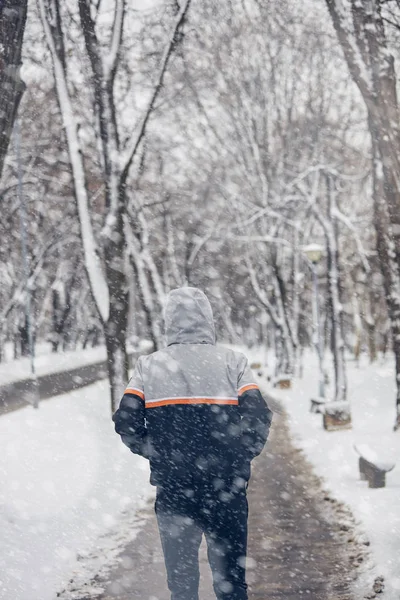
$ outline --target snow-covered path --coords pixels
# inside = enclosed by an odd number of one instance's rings
[[[148,466],[145,460],[132,455],[115,434],[110,416],[108,384],[104,381],[43,403],[38,411],[28,407],[0,417],[1,450],[0,455],[0,600],[53,600],[77,564],[77,556],[93,550],[100,535],[107,530],[115,527],[121,512],[126,509],[133,514],[152,492],[148,479]],[[135,533],[126,531],[127,539]]]
[[[250,515],[249,520],[248,577],[250,600],[298,600],[306,597],[315,600],[354,600],[359,597],[350,591],[351,584],[357,576],[357,567],[350,555],[363,556],[367,547],[348,540],[352,533],[352,523],[347,514],[339,505],[326,502],[325,496],[305,460],[291,445],[285,417],[276,412],[270,441],[261,456],[254,461],[249,490]],[[153,507],[150,506],[140,534],[134,541],[121,547],[121,553],[117,560],[112,560],[92,579],[80,586],[74,581],[69,590],[61,594],[61,600],[85,600],[89,598],[100,600],[168,600],[169,596],[160,542]],[[200,559],[200,598],[214,598],[211,576],[203,543]],[[346,522],[346,532],[340,528]]]
[[[86,581],[135,537],[138,525],[135,521],[137,511],[155,493],[148,482],[147,462],[130,454],[115,434],[110,417],[107,382],[104,381],[43,403],[37,412],[30,407],[0,417],[0,600],[53,600],[72,577]],[[295,380],[291,391],[272,390],[285,404],[295,444],[302,449],[329,491],[329,496],[349,505],[358,523],[359,536],[370,541],[371,559],[364,571],[366,585],[370,591],[375,576],[384,575],[386,587],[383,597],[387,600],[398,600],[400,588],[400,506],[398,501],[400,485],[400,433],[393,433],[395,389],[392,360],[372,365],[348,363],[349,393],[352,405],[353,427],[351,431],[328,433],[322,429],[321,416],[309,413],[309,400],[316,394],[317,382],[315,359],[311,353],[306,356],[304,378]],[[387,488],[372,491],[359,478],[354,443],[368,443],[385,456],[398,462],[395,470],[387,475]],[[261,353],[255,349],[249,356],[255,361]],[[76,559],[88,554],[92,556],[90,561]],[[265,386],[265,377],[259,380]]]

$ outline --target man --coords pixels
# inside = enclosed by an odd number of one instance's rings
[[[247,600],[247,586],[245,580],[245,563],[247,540],[247,519],[248,511],[246,493],[252,459],[260,453],[267,439],[272,415],[261,395],[244,355],[215,345],[215,330],[211,306],[205,294],[196,288],[186,287],[170,291],[165,308],[165,326],[167,347],[150,355],[140,357],[120,405],[113,418],[116,430],[131,451],[150,459],[151,481],[157,488],[155,508],[167,572],[171,600],[198,600],[199,574],[198,552],[203,532],[206,538],[215,594],[218,600]]]

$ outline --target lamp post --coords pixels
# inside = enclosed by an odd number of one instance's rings
[[[311,269],[313,278],[314,306],[313,315],[314,313],[314,329],[316,335],[314,341],[318,356],[320,377],[319,382],[319,397],[325,398],[325,376],[323,368],[323,352],[321,331],[320,324],[319,294],[318,285],[318,280],[316,266],[318,264],[322,257],[324,249],[323,246],[314,243],[303,247],[303,251],[309,262]]]

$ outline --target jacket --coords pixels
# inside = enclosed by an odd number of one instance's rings
[[[250,476],[250,461],[260,453],[268,437],[272,414],[263,398],[245,357],[242,353],[215,345],[215,331],[212,310],[207,297],[197,288],[184,287],[173,291],[168,296],[164,313],[167,347],[149,355],[140,357],[118,408],[113,417],[116,431],[131,451],[149,459],[151,471],[150,483],[157,486],[180,485],[191,485],[194,480],[232,480],[247,482]]]

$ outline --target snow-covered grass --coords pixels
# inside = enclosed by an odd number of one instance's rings
[[[54,600],[57,593],[75,570],[79,570],[78,557],[106,544],[99,539],[103,532],[121,530],[126,520],[120,518],[123,511],[134,514],[152,493],[147,461],[131,454],[115,433],[110,416],[108,384],[104,381],[43,403],[38,411],[28,407],[0,417],[1,450],[0,455],[0,600]],[[134,536],[134,531],[126,531],[127,538]]]
[[[370,542],[371,558],[363,573],[363,579],[370,589],[375,576],[384,576],[386,589],[382,597],[388,600],[399,600],[400,596],[400,431],[394,432],[393,427],[395,420],[395,387],[394,364],[392,358],[370,365],[364,356],[359,367],[353,362],[347,361],[348,379],[348,395],[351,405],[353,429],[347,431],[327,432],[322,429],[322,415],[309,413],[311,397],[318,397],[318,378],[317,364],[313,355],[309,354],[305,357],[304,375],[302,379],[295,379],[291,390],[273,390],[272,394],[282,399],[289,416],[289,420],[295,444],[302,449],[318,475],[323,478],[332,495],[350,507],[361,531],[366,534]],[[357,456],[353,445],[367,444],[383,461],[396,462],[396,469],[386,474],[386,487],[381,489],[369,489],[366,481],[360,481]]]

